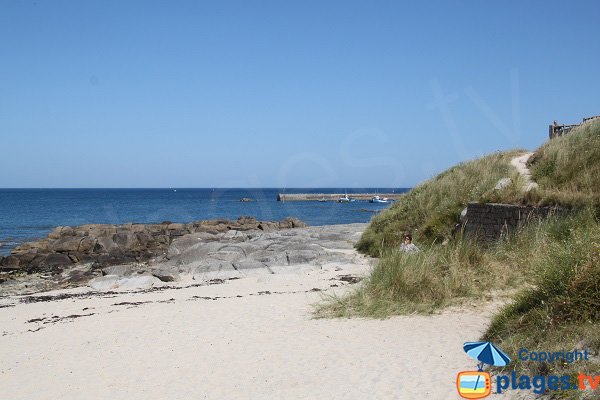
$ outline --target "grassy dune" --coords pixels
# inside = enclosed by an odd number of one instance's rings
[[[524,346],[533,351],[567,351],[575,349],[589,349],[594,355],[591,361],[577,364],[511,363],[510,367],[522,373],[539,374],[570,374],[574,377],[580,372],[597,374],[600,368],[600,121],[596,119],[576,128],[569,134],[540,146],[530,161],[530,168],[539,188],[528,193],[522,193],[522,182],[508,163],[519,151],[499,153],[457,165],[416,187],[387,211],[375,217],[358,244],[358,250],[381,258],[370,277],[355,291],[343,297],[332,297],[319,306],[315,312],[318,317],[345,317],[356,316],[382,318],[397,314],[433,312],[443,307],[472,298],[483,298],[493,290],[513,288],[514,298],[493,320],[483,339],[492,340],[512,355]],[[460,212],[469,201],[491,201],[544,205],[551,204],[573,209],[570,215],[532,222],[501,242],[483,245],[463,237],[459,231],[452,234]],[[412,255],[398,251],[399,240],[405,232],[412,232],[421,251]],[[514,181],[508,188],[498,191],[491,188],[502,177],[511,177]],[[575,393],[571,391],[563,394],[569,398],[599,398],[600,393]]]
[[[492,341],[514,356],[522,347],[532,351],[547,351],[556,352],[588,349],[592,357],[589,362],[565,363],[554,363],[522,362],[515,358],[510,367],[521,374],[538,375],[560,375],[569,374],[575,383],[578,373],[597,374],[600,369],[600,264],[600,216],[597,209],[588,208],[578,214],[567,218],[544,221],[530,228],[519,240],[523,246],[530,247],[531,252],[521,252],[526,264],[530,286],[520,291],[512,303],[503,308],[493,320],[484,336],[485,340]],[[564,398],[576,398],[582,393],[564,392]],[[586,394],[587,398],[599,399],[600,391]]]
[[[530,161],[530,167],[534,180],[541,186],[536,192],[532,193],[528,201],[534,203],[543,205],[550,204],[556,204],[569,207],[579,207],[590,204],[600,205],[600,119],[595,119],[575,129],[568,134],[548,142],[539,148]]]
[[[378,257],[383,249],[397,246],[405,232],[413,233],[415,240],[420,243],[440,243],[451,236],[452,230],[459,221],[459,214],[469,201],[477,201],[494,195],[496,200],[511,199],[520,194],[522,185],[521,177],[510,164],[510,160],[524,151],[515,150],[513,151],[496,153],[452,167],[431,179],[415,187],[387,210],[374,218],[357,245],[359,250],[370,255]],[[509,176],[513,182],[510,186],[500,191],[493,190],[498,180]]]

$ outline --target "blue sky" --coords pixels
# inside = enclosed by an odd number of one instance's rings
[[[25,1],[0,0],[0,187],[410,187],[456,163],[491,152],[519,147],[534,149],[547,138],[547,125],[554,119],[570,124],[600,113],[600,47],[600,2],[528,1],[457,1],[439,2],[361,1]]]

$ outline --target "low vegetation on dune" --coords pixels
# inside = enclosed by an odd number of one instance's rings
[[[355,292],[342,298],[334,297],[318,309],[317,316],[350,316],[354,315],[378,317],[414,312],[430,312],[453,303],[460,299],[482,295],[490,290],[514,287],[524,279],[522,270],[509,263],[498,263],[499,254],[507,254],[504,243],[482,246],[476,241],[463,237],[459,223],[459,215],[469,201],[490,199],[513,199],[522,196],[524,182],[510,161],[524,151],[515,150],[490,155],[455,166],[413,189],[387,210],[374,218],[356,246],[360,251],[379,257],[380,261],[364,284]],[[400,241],[406,232],[412,233],[422,251],[408,254],[399,250]],[[511,177],[511,184],[499,190],[494,189],[499,179]]]
[[[579,373],[596,374],[600,371],[600,328],[600,216],[598,210],[591,207],[575,215],[564,218],[542,221],[519,240],[520,244],[531,240],[531,252],[522,252],[531,286],[521,290],[513,301],[502,309],[495,317],[484,336],[485,340],[493,341],[510,354],[516,355],[520,349],[525,348],[531,351],[547,351],[554,352],[578,350],[590,352],[588,362],[566,363],[543,363],[528,361],[520,361],[516,356],[510,367],[522,374],[539,375],[571,375],[574,384]],[[567,398],[574,398],[570,392]]]
[[[522,152],[516,151],[498,153],[457,165],[416,187],[389,209],[375,217],[357,245],[360,251],[381,258],[372,272],[356,290],[342,297],[333,296],[325,300],[315,311],[316,317],[346,317],[355,316],[381,318],[406,313],[429,313],[469,299],[482,299],[498,290],[513,298],[494,318],[484,337],[514,356],[521,347],[536,351],[590,350],[591,359],[587,362],[571,364],[512,362],[508,368],[531,374],[570,374],[574,380],[578,372],[598,374],[600,367],[600,118],[583,124],[564,136],[547,142],[534,153],[529,163],[533,178],[540,187],[524,193],[524,182],[509,161]],[[469,201],[558,206],[571,211],[543,219],[534,219],[498,242],[484,243],[463,236],[459,223],[459,214]],[[421,251],[414,253],[402,253],[397,246],[406,232],[412,232]],[[513,183],[500,190],[494,190],[497,180],[510,177]],[[569,398],[583,398],[599,394],[569,392]]]
[[[415,253],[406,253],[396,249],[386,251],[364,284],[351,294],[341,297],[333,296],[317,309],[317,316],[349,317],[354,316],[384,318],[392,315],[414,313],[430,313],[442,307],[454,304],[458,300],[483,296],[491,290],[512,288],[524,281],[524,271],[509,262],[500,264],[496,258],[505,250],[503,246],[491,246],[483,249],[475,242],[466,238],[458,238],[445,245],[422,245],[420,251]]]
[[[600,118],[589,121],[574,129],[568,134],[548,142],[539,148],[530,160],[530,167],[533,178],[539,185],[539,189],[529,195],[528,202],[540,205],[560,205],[564,207],[580,207],[590,204],[600,205]]]
[[[374,218],[357,245],[358,250],[378,258],[382,250],[398,246],[405,231],[413,233],[415,240],[421,243],[441,243],[451,236],[452,232],[459,220],[459,215],[468,202],[481,200],[485,197],[495,196],[495,200],[510,199],[521,193],[522,181],[514,167],[510,165],[511,159],[524,152],[517,150],[505,152],[500,152],[454,166],[431,179],[415,187],[387,210]],[[499,180],[507,177],[511,178],[512,184],[498,192],[493,189]]]
[[[374,218],[357,245],[357,250],[378,258],[384,249],[398,245],[404,232],[412,232],[419,243],[441,243],[452,236],[459,221],[459,214],[469,202],[476,201],[536,205],[540,206],[553,205],[569,208],[581,208],[588,204],[600,205],[600,119],[594,119],[576,128],[569,134],[550,141],[539,148],[531,158],[529,164],[534,181],[538,183],[538,189],[523,194],[524,180],[510,163],[511,159],[525,151],[519,150],[495,153],[481,158],[456,165],[414,188],[387,210]],[[493,190],[500,178],[511,178],[511,184],[501,190]]]
[[[542,273],[555,274],[546,265],[555,265],[559,271],[562,267],[558,262],[569,263],[571,259],[557,257],[557,248],[575,257],[581,255],[584,247],[600,249],[600,238],[596,241],[596,236],[600,235],[600,223],[591,217],[595,212],[590,208],[568,217],[554,217],[537,221],[523,227],[505,240],[485,245],[460,235],[444,245],[423,245],[418,253],[405,253],[397,249],[387,250],[363,285],[347,296],[330,298],[317,311],[318,316],[357,316],[383,318],[392,315],[417,312],[428,313],[470,298],[483,298],[491,292],[536,285]],[[598,292],[595,304],[600,312],[600,292]],[[580,247],[574,247],[574,243],[579,243]],[[600,278],[597,282],[600,290]]]

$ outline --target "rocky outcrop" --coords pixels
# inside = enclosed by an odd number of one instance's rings
[[[349,224],[267,232],[256,230],[244,232],[232,230],[212,237],[202,233],[192,234],[174,240],[169,249],[167,259],[160,263],[160,269],[168,271],[175,271],[182,276],[191,276],[196,280],[236,277],[257,273],[270,274],[304,268],[315,268],[330,263],[353,263],[353,245],[359,238],[365,224]]]
[[[355,224],[309,227],[301,229],[279,229],[279,223],[257,223],[274,230],[259,229],[241,230],[230,229],[214,233],[203,231],[187,234],[174,238],[163,255],[144,262],[135,262],[99,267],[91,263],[78,263],[55,268],[52,272],[42,272],[27,274],[12,274],[0,286],[0,295],[32,293],[63,288],[87,285],[96,290],[128,289],[180,284],[187,281],[201,282],[213,279],[227,279],[257,274],[285,274],[358,263],[356,257],[361,257],[352,249],[367,224]],[[291,221],[291,226],[300,225],[300,221]],[[209,224],[211,230],[219,225]],[[289,221],[280,226],[290,226]]]
[[[94,224],[72,227],[57,227],[45,238],[34,242],[26,243],[14,249],[9,256],[0,259],[0,271],[21,271],[29,273],[41,272],[58,273],[63,269],[77,264],[90,264],[96,268],[129,263],[144,262],[163,258],[167,255],[169,247],[174,240],[192,234],[202,234],[213,235],[230,232],[242,232],[254,230],[271,231],[307,226],[301,221],[292,217],[279,222],[262,222],[250,217],[241,217],[236,221],[221,220],[199,221],[185,224],[166,222],[159,224],[130,224],[118,225]],[[159,271],[156,275],[162,280],[176,279]]]

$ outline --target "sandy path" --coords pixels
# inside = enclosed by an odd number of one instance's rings
[[[291,274],[257,276],[227,281],[223,284],[139,293],[124,293],[106,297],[77,298],[0,308],[0,383],[2,398],[13,399],[354,399],[457,399],[454,381],[457,371],[474,368],[474,363],[462,352],[462,342],[477,339],[486,326],[490,310],[474,307],[433,316],[396,317],[384,320],[345,319],[311,320],[311,304],[320,300],[321,293],[311,289],[348,290],[338,279],[340,275],[367,273],[368,265],[364,263],[339,267],[331,266],[321,270],[309,269]],[[83,289],[53,293],[83,293]],[[35,318],[45,318],[36,322],[26,322]],[[219,297],[214,300],[194,297]]]
[[[538,187],[537,183],[533,181],[531,173],[527,165],[529,158],[535,153],[529,152],[517,157],[516,157],[511,160],[511,163],[523,177],[525,181],[524,190],[527,192]]]

